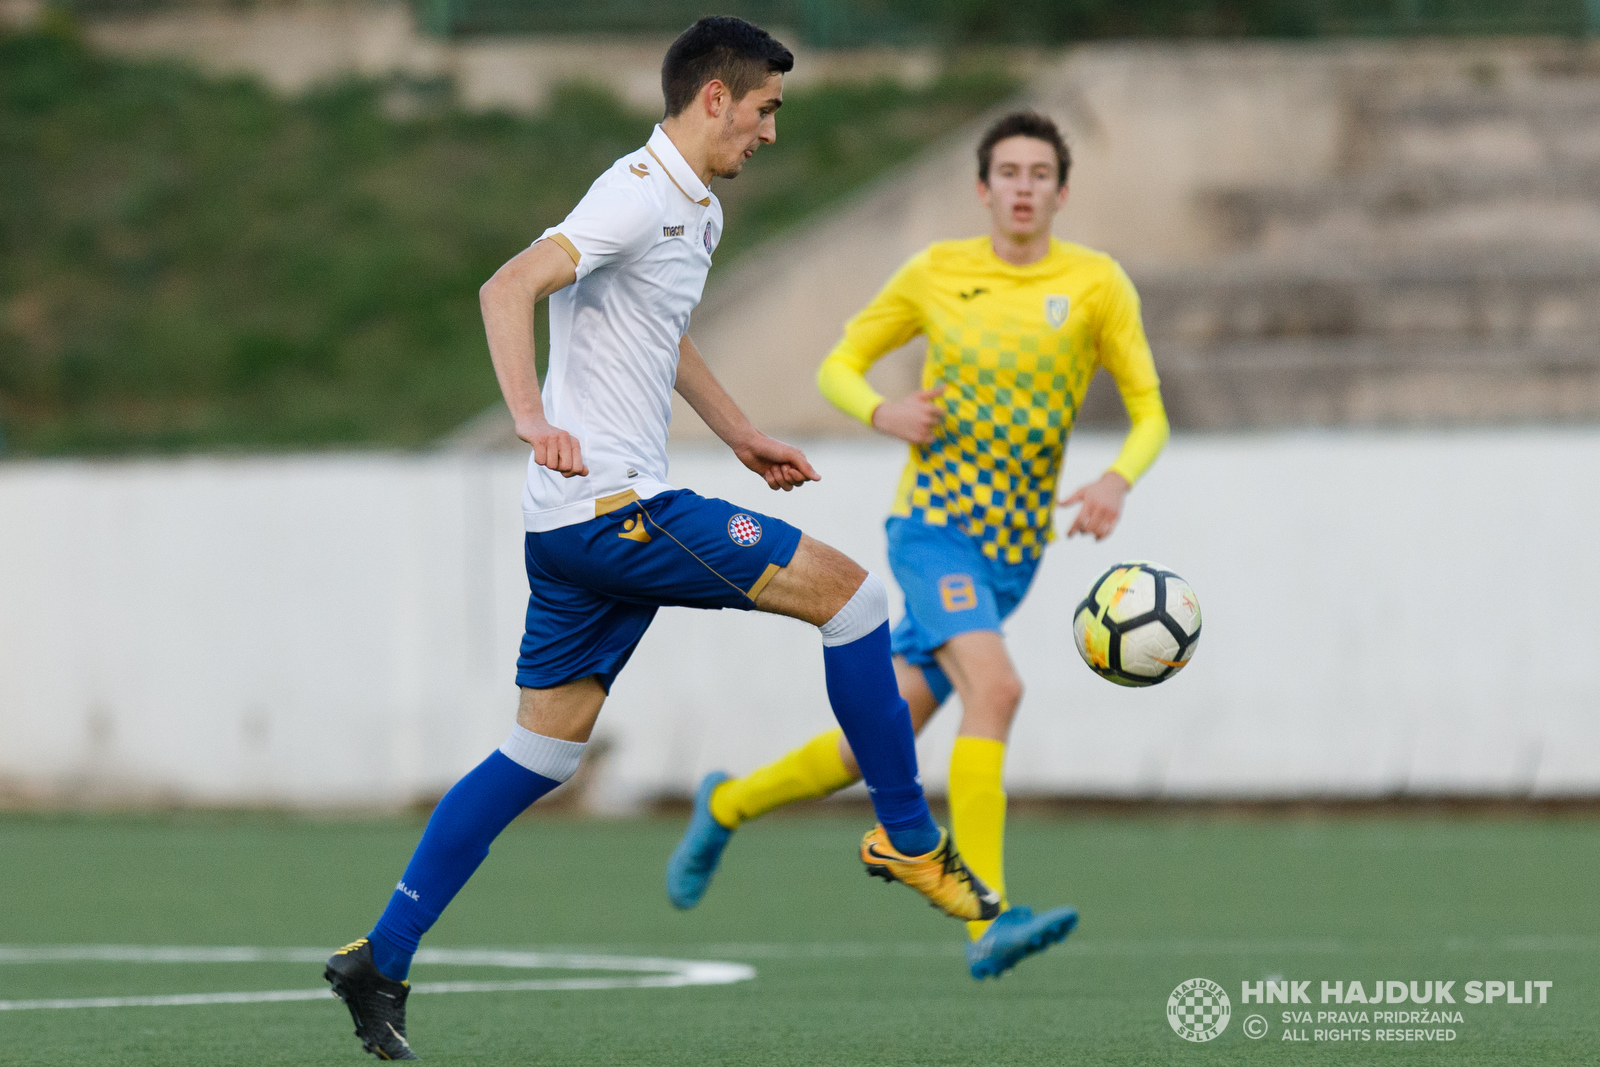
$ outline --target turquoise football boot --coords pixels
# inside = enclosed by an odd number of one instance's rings
[[[999,976],[1028,956],[1042,951],[1050,945],[1064,940],[1078,922],[1078,911],[1072,907],[1059,907],[1035,916],[1029,907],[1017,906],[1007,910],[994,920],[981,938],[967,946],[967,958],[971,975],[975,979]]]
[[[713,816],[710,809],[711,796],[716,787],[729,779],[728,774],[714,770],[702,779],[694,799],[690,821],[682,839],[669,859],[666,871],[666,885],[669,898],[674,906],[680,909],[694,908],[702,898],[719,863],[722,852],[731,838],[733,831],[721,825]]]

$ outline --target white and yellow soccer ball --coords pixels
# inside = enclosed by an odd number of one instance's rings
[[[1152,685],[1169,679],[1188,663],[1198,644],[1201,628],[1201,613],[1196,594],[1184,579],[1161,565],[1146,561],[1130,561],[1116,564],[1096,580],[1074,612],[1073,632],[1079,653],[1093,671],[1116,684],[1135,687]]]

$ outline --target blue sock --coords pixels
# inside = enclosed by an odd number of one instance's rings
[[[386,908],[369,937],[378,970],[393,981],[405,980],[421,936],[429,929],[489,853],[490,842],[522,811],[562,782],[525,768],[497,750],[454,785],[434,809],[420,842]]]
[[[899,693],[892,665],[889,626],[886,620],[869,632],[846,643],[828,644],[828,630],[824,627],[824,657],[827,690],[832,708],[861,769],[876,815],[894,847],[904,855],[921,856],[938,847],[940,832],[928,808],[921,785],[908,706]],[[885,594],[882,615],[887,616]]]

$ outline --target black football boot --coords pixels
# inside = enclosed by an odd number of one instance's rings
[[[327,961],[324,977],[332,984],[333,991],[346,1005],[355,1024],[355,1035],[362,1041],[364,1050],[385,1061],[418,1060],[406,1038],[405,1007],[410,988],[407,982],[390,980],[380,972],[374,962],[370,942],[363,938],[340,949]]]

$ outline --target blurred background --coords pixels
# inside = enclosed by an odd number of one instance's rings
[[[1600,799],[1600,571],[1591,542],[1600,521],[1600,0],[1142,0],[748,1],[722,8],[762,22],[796,51],[778,134],[736,181],[717,183],[728,225],[692,331],[714,369],[762,428],[805,444],[824,482],[774,498],[681,405],[674,423],[674,482],[781,515],[887,575],[881,527],[904,451],[831,410],[811,381],[846,318],[923,244],[987,230],[973,194],[973,145],[997,113],[1032,105],[1061,122],[1076,157],[1059,235],[1116,255],[1139,286],[1175,435],[1110,541],[1056,545],[1008,633],[1028,690],[1007,769],[1015,796],[1133,800],[1460,799],[1550,803]],[[518,497],[526,456],[501,408],[475,301],[479,284],[573,205],[602,168],[643,141],[660,115],[659,59],[675,33],[707,10],[690,2],[136,0],[0,0],[0,806],[394,808],[432,799],[501,740],[514,711],[514,662],[525,602]],[[748,770],[829,725],[818,643],[793,622],[749,614],[663,611],[615,691],[569,803],[620,814],[686,795],[706,769]],[[1183,675],[1152,691],[1120,691],[1089,674],[1071,648],[1070,612],[1096,574],[1120,558],[1157,558],[1193,583],[1207,615],[1200,651]],[[1116,452],[1124,416],[1102,375],[1073,440],[1063,488],[1093,479]],[[913,343],[872,372],[891,396],[913,389],[923,350]],[[953,714],[920,743],[930,790],[941,791]]]

